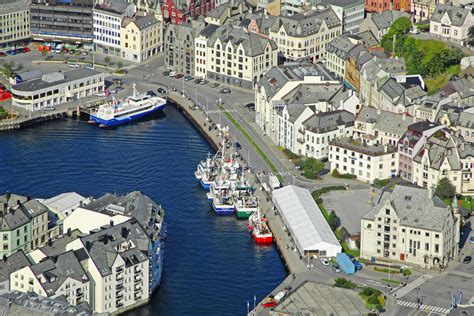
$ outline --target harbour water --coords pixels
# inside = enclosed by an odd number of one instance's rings
[[[66,191],[76,191],[84,195],[98,196],[107,192],[126,193],[138,189],[164,206],[168,231],[165,250],[165,266],[162,284],[153,297],[149,305],[131,313],[137,315],[245,315],[248,300],[252,309],[254,294],[258,302],[286,277],[286,272],[278,253],[273,246],[256,246],[246,230],[246,221],[238,221],[233,217],[215,217],[205,193],[194,178],[195,165],[213,149],[185,117],[172,106],[168,106],[163,111],[146,120],[114,129],[101,130],[82,121],[71,119],[60,120],[9,133],[0,133],[0,192],[9,191],[36,197],[49,197]]]

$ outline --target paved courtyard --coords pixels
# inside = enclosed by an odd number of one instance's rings
[[[370,189],[367,188],[363,189],[352,189],[345,191],[330,191],[322,196],[326,208],[330,213],[333,209],[341,220],[341,226],[344,226],[351,234],[360,232],[360,218],[372,208],[368,203]]]

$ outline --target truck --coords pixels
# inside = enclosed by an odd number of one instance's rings
[[[355,273],[355,268],[354,264],[349,257],[344,253],[337,253],[336,257],[336,261],[337,263],[340,267],[342,271],[348,275],[351,275]]]
[[[269,177],[269,184],[272,190],[280,188],[281,185],[280,182],[276,176],[272,175],[270,176]]]

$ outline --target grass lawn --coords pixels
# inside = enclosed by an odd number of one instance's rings
[[[401,281],[395,280],[394,279],[382,278],[381,281],[394,284],[398,284],[396,285],[400,284]]]
[[[448,68],[445,73],[439,75],[435,77],[430,78],[426,78],[425,81],[428,92],[429,95],[433,94],[440,90],[442,87],[448,83],[451,76],[454,75],[458,75],[460,71],[460,65],[458,64],[459,65],[454,65]]]

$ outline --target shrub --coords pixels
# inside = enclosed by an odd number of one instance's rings
[[[368,303],[372,305],[377,305],[379,304],[379,300],[377,296],[369,296],[367,300]]]
[[[329,225],[334,232],[338,227],[340,223],[340,220],[334,211],[335,210],[332,210],[329,215],[328,222]]]
[[[364,287],[360,294],[368,297],[371,296],[377,296],[377,297],[381,295],[382,293],[381,291],[370,287]]]
[[[335,279],[335,286],[338,287],[343,288],[352,289],[356,287],[356,285],[350,281],[344,278],[340,278],[342,277]]]
[[[404,269],[403,272],[403,276],[410,276],[412,274],[410,270],[408,269]]]
[[[446,199],[451,199],[454,197],[455,193],[455,188],[452,184],[448,178],[443,178],[439,180],[439,181],[434,194],[443,200]]]
[[[352,179],[356,179],[357,177],[356,175],[348,174],[342,174],[336,169],[335,168],[332,172],[332,176],[337,178]]]

